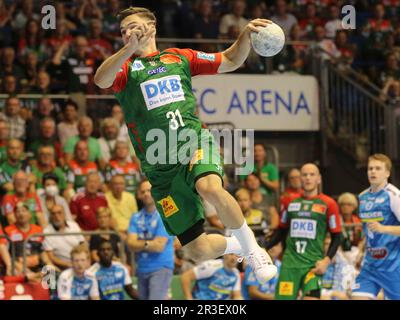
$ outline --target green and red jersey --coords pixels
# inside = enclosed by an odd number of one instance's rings
[[[18,197],[18,195],[14,192],[10,192],[3,197],[1,205],[3,214],[7,216],[14,214],[15,207],[20,201],[27,205],[31,214],[31,219],[30,223],[35,224],[39,224],[37,216],[37,212],[43,212],[39,198],[36,193],[28,193],[22,197]]]
[[[106,182],[110,182],[112,177],[116,175],[123,175],[125,179],[125,190],[135,195],[136,190],[141,178],[139,166],[135,163],[131,162],[126,162],[124,165],[115,160],[110,160],[110,161],[106,168],[106,172],[105,176]]]
[[[114,92],[123,109],[129,131],[129,135],[144,172],[152,171],[161,169],[166,170],[165,164],[149,163],[146,158],[146,152],[158,137],[146,138],[148,133],[153,129],[157,129],[149,134],[163,133],[166,138],[166,146],[159,149],[159,159],[166,159],[165,163],[171,163],[169,156],[175,157],[179,150],[188,141],[183,141],[170,139],[171,134],[179,135],[184,129],[192,129],[197,135],[196,143],[199,142],[202,125],[195,113],[196,105],[196,99],[192,91],[192,76],[204,74],[216,74],[221,63],[222,57],[221,53],[210,54],[189,49],[170,48],[161,52],[158,51],[146,57],[137,57],[133,56],[124,63],[117,75],[113,85]],[[168,167],[175,168],[176,164]]]
[[[286,241],[286,248],[282,261],[284,268],[300,268],[313,267],[317,261],[321,259],[325,256],[324,247],[324,243],[327,232],[334,233],[342,233],[341,219],[338,206],[335,200],[322,193],[316,196],[308,198],[304,196],[292,200],[288,206],[282,213],[279,227],[288,229],[289,232]]]
[[[68,164],[66,171],[67,179],[67,183],[73,184],[73,187],[75,191],[81,191],[81,189],[85,186],[87,175],[92,172],[96,172],[98,171],[97,166],[95,162],[88,162],[84,165],[80,165],[76,160],[71,160]]]
[[[7,234],[12,242],[15,244],[15,251],[16,257],[22,257],[24,249],[24,240],[26,240],[28,236],[31,236],[30,239],[27,241],[25,249],[28,257],[32,255],[38,255],[43,252],[43,248],[42,244],[44,240],[43,236],[32,236],[33,235],[43,233],[42,227],[34,224],[30,224],[29,231],[25,232],[20,229],[16,224],[8,226],[4,229],[5,234]]]
[[[301,197],[302,193],[302,189],[301,191],[297,191],[296,189],[293,189],[289,187],[284,190],[280,197],[280,207],[281,212],[282,212],[287,209],[287,208],[291,201],[299,197]]]

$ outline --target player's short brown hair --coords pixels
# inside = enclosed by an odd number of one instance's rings
[[[143,18],[145,18],[149,20],[154,22],[156,25],[157,20],[153,12],[152,12],[146,8],[140,7],[130,7],[121,11],[117,14],[117,18],[119,22],[120,23],[128,16],[136,14]]]
[[[76,246],[71,250],[70,255],[70,256],[72,260],[74,256],[81,253],[85,253],[90,260],[90,253],[88,248],[86,244],[81,244]]]
[[[368,163],[373,160],[375,160],[380,161],[384,163],[386,168],[389,172],[391,172],[392,166],[392,162],[389,157],[384,154],[378,153],[371,155],[368,159]]]

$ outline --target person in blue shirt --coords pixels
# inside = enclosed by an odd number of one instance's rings
[[[88,271],[93,274],[98,282],[101,300],[124,300],[124,291],[133,299],[137,299],[138,295],[136,291],[132,286],[132,280],[126,267],[121,262],[113,261],[114,253],[112,245],[109,240],[103,239],[101,242],[98,250],[99,262],[95,263]]]
[[[138,197],[142,202],[144,206],[139,212],[132,215],[128,231],[128,235],[127,242],[129,246],[136,254],[138,285],[139,299],[144,300],[163,300],[167,298],[168,291],[172,278],[174,266],[174,249],[173,247],[174,237],[170,236],[165,229],[160,216],[156,208],[154,200],[151,194],[151,185],[149,181],[145,180],[140,182],[137,191]]]
[[[392,164],[390,159],[386,155],[380,154],[374,154],[368,158],[368,178],[370,183],[370,187],[359,195],[359,216],[363,223],[364,231],[366,235],[366,251],[361,271],[354,284],[352,290],[352,298],[357,300],[364,299],[375,299],[382,288],[386,299],[400,300],[400,237],[396,237],[392,230],[400,227],[400,190],[388,182],[390,176]]]
[[[87,271],[90,266],[90,256],[89,251],[85,245],[78,245],[72,249],[71,256],[72,268],[66,269],[60,275],[57,284],[57,288],[58,298],[61,300],[99,300],[99,293],[97,281],[94,276],[87,272]]]
[[[233,254],[228,254],[223,256],[224,259],[208,260],[191,269],[188,270],[181,275],[182,289],[187,300],[227,300],[231,299],[238,300],[242,299],[241,292],[241,281],[240,274],[237,268],[237,256]],[[191,291],[191,286],[194,281],[196,283]]]
[[[245,272],[242,287],[242,295],[245,300],[274,300],[275,290],[276,285],[278,280],[281,263],[278,258],[282,251],[282,246],[280,242],[279,244],[271,248],[268,253],[273,260],[274,264],[278,269],[276,276],[267,282],[263,284],[258,281],[254,273],[248,264],[245,268]]]

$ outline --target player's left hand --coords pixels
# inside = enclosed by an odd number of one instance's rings
[[[379,233],[383,233],[384,229],[384,226],[378,222],[376,221],[371,222],[367,223],[367,227],[370,231]]]
[[[330,263],[330,261],[329,257],[326,257],[322,259],[317,261],[314,268],[310,271],[314,273],[317,275],[323,275],[326,271]]]

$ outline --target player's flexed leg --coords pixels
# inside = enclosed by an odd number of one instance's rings
[[[266,248],[270,248],[286,238],[286,248],[284,254],[275,296],[276,300],[291,300],[296,299],[301,289],[304,299],[319,299],[321,291],[321,277],[325,272],[331,260],[334,256],[340,243],[341,229],[341,223],[338,206],[334,200],[318,191],[321,180],[319,169],[313,164],[306,164],[301,169],[301,176],[303,191],[303,195],[291,201],[287,208],[284,208],[279,229],[273,236]],[[326,255],[324,251],[324,241],[328,230],[331,235],[331,242]]]
[[[223,189],[221,181],[222,170],[214,142],[209,131],[201,131],[201,123],[195,115],[196,100],[192,91],[191,76],[202,74],[212,74],[233,71],[242,65],[250,52],[250,31],[258,32],[257,28],[267,25],[270,21],[261,19],[257,19],[250,22],[234,44],[224,52],[212,54],[186,49],[171,48],[159,53],[155,43],[156,20],[153,14],[145,8],[130,8],[121,12],[119,16],[124,47],[105,61],[96,72],[95,83],[102,88],[112,87],[123,109],[126,121],[130,130],[130,137],[144,172],[152,184],[152,192],[166,228],[170,234],[177,235],[182,244],[189,247],[193,258],[198,261],[209,259],[228,253],[234,253],[246,256],[260,282],[265,282],[275,275],[276,269],[267,253],[258,246],[252,232],[247,225],[235,200]],[[202,225],[204,218],[200,195],[215,206],[223,223],[233,230],[234,237],[226,238],[216,235],[205,235]],[[191,164],[179,164],[169,161],[187,146],[187,141],[171,140],[172,135],[185,136],[188,130],[195,134],[196,146],[205,144],[215,160],[211,162],[204,161],[209,153],[201,148],[191,154]],[[158,151],[157,160],[149,159],[149,153],[154,150],[154,142],[160,132],[165,135],[168,146]]]
[[[391,160],[386,156],[382,154],[376,154],[369,157],[368,166],[368,178],[370,183],[370,187],[359,195],[360,206],[359,207],[359,215],[364,225],[364,229],[366,236],[366,251],[361,272],[357,278],[353,288],[352,295],[353,299],[375,299],[382,288],[386,299],[400,300],[400,238],[395,235],[400,235],[400,190],[387,182],[389,177],[392,165]]]

